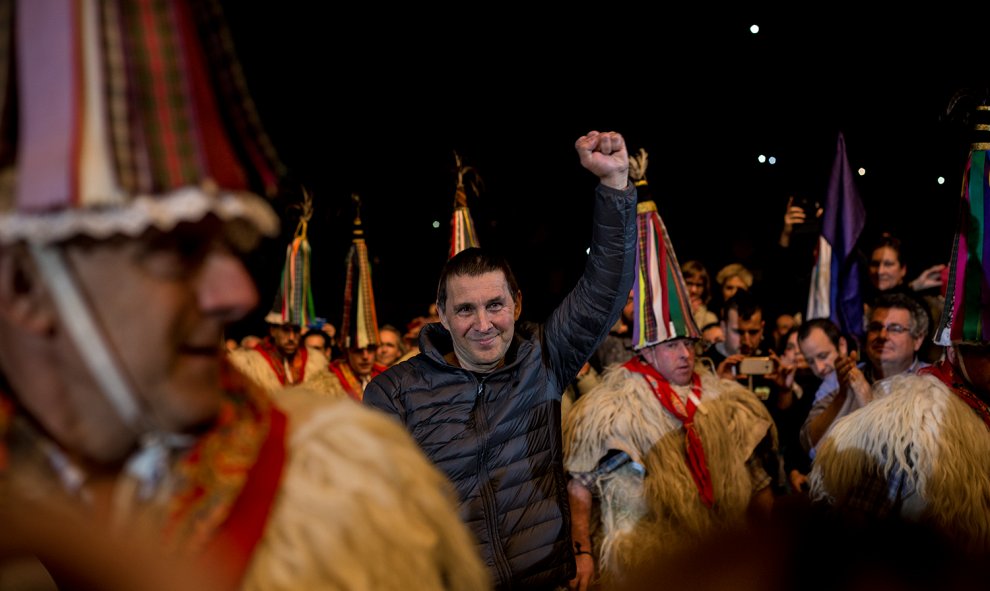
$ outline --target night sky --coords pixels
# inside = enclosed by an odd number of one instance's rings
[[[524,317],[537,321],[558,303],[580,276],[590,235],[593,176],[578,165],[573,140],[590,129],[622,131],[633,152],[644,147],[651,155],[647,178],[680,260],[700,259],[713,275],[722,265],[739,260],[760,274],[772,263],[766,255],[779,233],[788,194],[824,200],[838,132],[844,133],[851,166],[868,171],[857,183],[867,211],[867,241],[886,229],[905,239],[910,274],[949,258],[966,148],[964,128],[944,117],[951,97],[962,88],[986,88],[988,70],[972,30],[982,18],[924,15],[852,20],[835,10],[803,6],[802,16],[679,14],[560,14],[530,6],[511,14],[473,6],[447,13],[417,5],[398,11],[376,5],[334,13],[321,4],[295,1],[260,10],[251,3],[223,2],[262,119],[295,182],[316,196],[310,229],[317,314],[339,325],[344,268],[354,214],[350,193],[360,193],[379,319],[399,326],[423,312],[435,296],[436,278],[448,252],[455,183],[453,151],[478,170],[484,186],[468,200],[482,245],[503,250],[515,267],[524,295]],[[257,332],[273,298],[287,243],[299,217],[291,206],[301,196],[285,194],[274,202],[284,221],[284,236],[266,243],[249,261],[261,294],[261,308],[233,331]],[[776,156],[776,165],[759,164],[759,154]]]

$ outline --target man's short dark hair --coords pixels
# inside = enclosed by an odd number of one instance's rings
[[[736,310],[739,320],[748,320],[758,313],[762,313],[762,308],[753,296],[748,291],[740,289],[731,297],[727,300],[722,308],[720,315],[722,321],[727,322],[729,310]]]
[[[437,297],[437,305],[439,310],[444,310],[447,297],[447,283],[449,278],[453,276],[478,276],[492,272],[501,271],[505,277],[510,293],[514,299],[519,292],[518,283],[507,261],[503,256],[481,248],[473,247],[462,251],[447,261],[442,270],[438,284]]]
[[[834,346],[838,349],[841,336],[840,328],[834,322],[827,318],[815,318],[802,323],[798,329],[798,342],[800,343],[807,339],[810,335],[812,330],[817,329],[821,330],[828,338]]]
[[[301,338],[301,342],[305,343],[308,337],[313,336],[317,336],[321,338],[323,342],[324,349],[329,349],[331,345],[329,335],[321,329],[310,329],[303,334]]]
[[[916,338],[922,336],[927,336],[929,327],[929,313],[922,304],[912,297],[903,293],[896,292],[892,293],[886,293],[881,295],[875,299],[871,308],[871,316],[878,309],[889,309],[893,308],[906,310],[910,314],[912,326],[910,327],[912,336]]]

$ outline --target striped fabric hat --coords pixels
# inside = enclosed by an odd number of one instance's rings
[[[695,323],[691,312],[688,292],[668,234],[651,196],[646,178],[647,152],[640,148],[639,155],[630,157],[630,178],[634,181],[640,196],[640,202],[637,206],[637,218],[638,236],[636,258],[636,273],[633,291],[634,296],[633,347],[637,350],[677,338],[700,339],[700,332]]]
[[[363,348],[380,343],[369,259],[360,217],[360,198],[356,195],[351,195],[356,205],[352,244],[347,255],[343,316],[338,339],[340,347],[345,350],[352,348]]]
[[[240,220],[233,238],[244,248],[260,234],[276,235],[280,222],[267,201],[250,190],[273,194],[285,172],[261,127],[217,0],[9,0],[0,2],[0,246],[23,242],[34,260],[66,330],[102,392],[124,422],[141,434],[157,428],[140,403],[115,351],[111,349],[65,255],[62,243],[73,238],[139,237],[151,228],[170,233],[179,223],[201,221],[211,214],[224,221]]]
[[[136,236],[153,226],[166,232],[182,221],[197,221],[211,213],[225,220],[242,218],[264,234],[277,234],[279,222],[267,202],[248,191],[253,186],[272,194],[284,170],[259,123],[217,1],[120,2],[105,0],[16,0],[0,3],[0,208],[0,244],[24,240],[49,244],[80,235],[102,238],[116,234]]]
[[[464,166],[460,157],[455,151],[454,155],[457,167],[457,187],[455,193],[455,197],[453,217],[451,222],[452,232],[450,247],[449,258],[468,248],[480,246],[474,224],[467,205],[467,196],[464,183],[465,176],[470,173],[474,173],[474,178],[471,184],[476,195],[478,177],[472,167]]]
[[[287,248],[285,263],[281,275],[281,279],[272,310],[265,317],[266,322],[277,325],[292,324],[304,328],[316,323],[317,319],[315,315],[311,283],[311,249],[307,235],[308,223],[312,215],[312,199],[308,192],[304,191],[304,200],[300,208],[302,213],[293,239]]]
[[[953,243],[944,308],[934,340],[937,345],[947,346],[956,343],[990,343],[990,252],[990,228],[987,224],[990,195],[990,105],[982,104],[976,107],[975,136],[971,146],[963,177],[959,224]]]

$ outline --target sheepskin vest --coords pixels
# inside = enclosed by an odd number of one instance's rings
[[[661,406],[644,377],[618,365],[605,373],[601,385],[576,402],[564,424],[565,468],[570,473],[592,472],[610,450],[623,451],[645,468],[645,475],[624,468],[598,479],[596,494],[601,517],[593,543],[602,580],[616,582],[622,575],[642,566],[646,561],[671,552],[717,528],[741,523],[754,490],[747,462],[761,442],[774,447],[776,434],[767,410],[756,396],[736,383],[701,372],[702,404],[694,416],[713,486],[714,507],[706,507],[685,459],[685,431],[680,421]],[[678,394],[685,396],[689,387],[672,386]]]
[[[886,483],[903,478],[898,490],[906,492],[876,510],[891,511],[903,518],[932,524],[966,550],[983,555],[990,553],[990,433],[979,415],[933,375],[899,375],[882,382],[881,397],[865,407],[836,422],[827,437],[820,443],[810,476],[812,499],[842,508],[852,503],[860,506],[858,495],[875,487],[865,485],[881,477],[883,490],[890,490]]]

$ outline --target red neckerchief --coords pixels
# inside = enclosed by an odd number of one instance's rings
[[[181,483],[170,504],[168,518],[163,534],[169,545],[181,553],[201,556],[231,588],[237,588],[250,562],[251,555],[262,536],[280,484],[286,455],[286,416],[273,405],[266,394],[224,363],[224,389],[228,395],[212,428],[199,438],[193,449],[175,468]]]
[[[340,359],[330,363],[329,368],[336,376],[347,393],[350,397],[359,402],[363,401],[363,387],[360,381],[346,360]],[[371,375],[372,378],[378,375],[387,368],[385,366],[375,363],[372,368]]]
[[[694,424],[694,416],[697,409],[695,402],[689,396],[686,406],[675,392],[669,382],[653,367],[636,355],[623,365],[628,370],[642,375],[663,407],[682,422],[685,429],[686,461],[704,504],[709,507],[713,507],[713,487],[710,474],[708,470],[702,443]],[[692,373],[692,391],[697,400],[701,400],[702,393],[699,374]]]
[[[955,394],[976,412],[984,422],[988,430],[990,430],[990,406],[976,394],[967,388],[965,380],[960,376],[949,361],[944,359],[935,364],[918,370],[917,374],[929,374],[934,376],[944,383]]]
[[[288,382],[285,367],[284,359],[281,354],[270,339],[266,338],[253,348],[262,355],[275,373],[281,385],[294,385],[301,384],[305,376],[305,370],[307,359],[307,349],[301,346],[291,362],[292,376],[292,383]]]
[[[285,462],[286,416],[272,405],[267,394],[244,378],[224,362],[222,366],[224,397],[220,411],[209,431],[201,435],[189,453],[178,462],[175,469],[179,484],[169,503],[162,533],[166,548],[181,554],[199,556],[203,563],[219,575],[218,580],[230,584],[222,588],[239,588],[255,548],[263,535],[279,486]],[[13,403],[0,391],[0,479],[9,467],[7,454],[6,433],[15,412]]]

